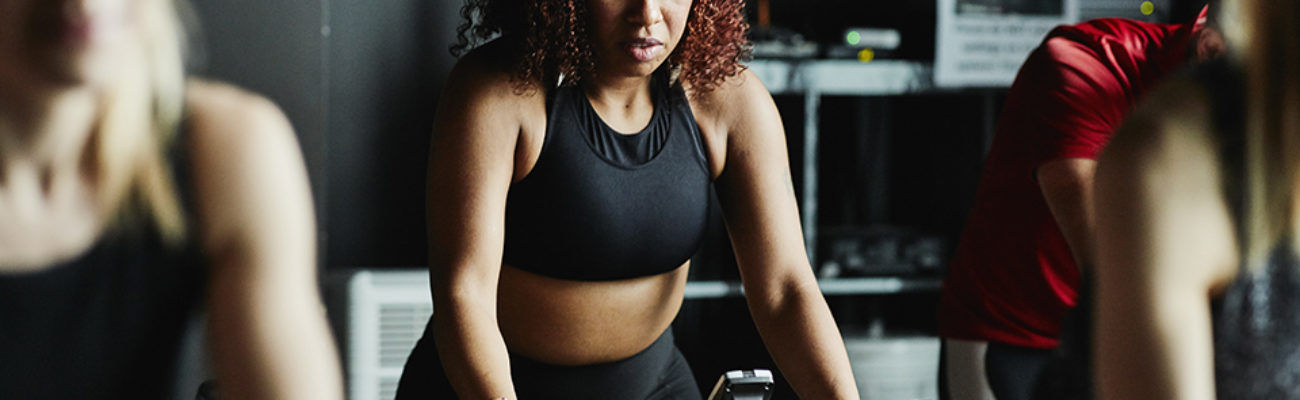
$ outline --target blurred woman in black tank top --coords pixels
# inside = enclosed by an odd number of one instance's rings
[[[1300,5],[1292,0],[1225,0],[1222,22],[1228,42],[1237,54],[1227,60],[1204,65],[1167,84],[1127,121],[1100,163],[1097,176],[1099,234],[1095,370],[1101,399],[1300,398],[1300,264],[1296,251],[1300,222],[1297,203],[1300,186],[1300,27]]]
[[[699,243],[706,216],[709,184],[718,191],[756,325],[795,391],[807,399],[858,398],[843,343],[806,259],[789,171],[783,129],[771,97],[755,76],[738,64],[747,54],[742,2],[721,0],[547,0],[537,1],[469,0],[459,50],[465,50],[440,101],[432,141],[428,186],[431,286],[436,311],[424,336],[409,358],[399,388],[398,399],[458,397],[467,399],[564,398],[686,399],[701,397],[667,330],[682,303],[689,258]]]
[[[206,310],[212,356],[222,398],[257,399],[341,399],[340,371],[316,289],[313,219],[305,175],[291,129],[281,112],[265,99],[225,85],[186,79],[182,67],[182,30],[175,10],[185,4],[170,0],[0,0],[0,399],[165,398],[197,388],[172,388],[181,336],[188,322],[199,310]]]

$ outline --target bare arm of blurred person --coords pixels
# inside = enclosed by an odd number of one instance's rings
[[[1084,158],[1064,158],[1045,162],[1036,171],[1037,181],[1046,202],[1058,227],[1070,248],[1076,264],[1081,271],[1089,267],[1093,261],[1095,218],[1093,213],[1094,193],[1093,189],[1096,160]]]
[[[208,296],[209,336],[222,397],[234,399],[343,399],[339,361],[318,292],[314,216],[305,167],[291,127],[277,106],[260,97],[218,84],[191,82],[185,103],[190,107],[190,142],[201,245],[213,264]]]
[[[712,172],[716,177],[715,186],[724,210],[725,221],[738,262],[749,308],[767,349],[800,397],[814,399],[858,399],[857,389],[840,332],[819,289],[805,250],[788,162],[784,130],[772,97],[752,71],[746,70],[693,103],[708,149]]]
[[[1231,217],[1223,198],[1215,140],[1210,136],[1206,97],[1198,87],[1184,81],[1172,81],[1151,96],[1149,102],[1130,117],[1101,158],[1097,172],[1097,297],[1094,363],[1099,399],[1214,399],[1213,347],[1209,297],[1233,279],[1238,263]]]

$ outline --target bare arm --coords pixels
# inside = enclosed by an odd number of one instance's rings
[[[210,315],[210,338],[218,377],[224,397],[244,399],[342,399],[342,384],[338,358],[327,324],[317,285],[314,215],[304,166],[291,127],[276,106],[262,98],[219,85],[193,83],[188,100],[192,110],[191,146],[201,243],[212,264],[208,303]]]
[[[1096,167],[1096,160],[1080,158],[1067,158],[1049,161],[1040,166],[1036,172],[1037,181],[1048,206],[1058,226],[1071,250],[1077,266],[1082,270],[1088,268],[1093,262],[1093,253],[1095,222],[1093,211],[1093,180]]]
[[[453,72],[437,113],[431,147],[427,186],[427,204],[430,253],[431,284],[435,307],[433,326],[438,350],[448,378],[462,399],[515,398],[507,350],[497,322],[497,287],[503,252],[506,198],[513,175],[515,149],[520,129],[519,120],[508,117],[519,114],[499,99],[514,97],[509,79],[495,79],[489,74],[476,72],[475,59],[472,55],[461,62]]]
[[[768,92],[751,72],[747,71],[718,89],[710,103],[721,105],[717,110],[725,130],[725,166],[716,183],[730,237],[735,249],[751,313],[768,350],[800,397],[814,399],[858,399],[857,389],[839,330],[820,291],[805,252],[788,164],[784,131],[775,106]]]
[[[1230,217],[1222,198],[1215,147],[1205,130],[1208,124],[1204,98],[1196,88],[1184,82],[1170,82],[1126,122],[1102,157],[1097,172],[1097,301],[1094,362],[1100,399],[1212,399],[1215,394],[1209,296],[1235,274],[1237,252]]]

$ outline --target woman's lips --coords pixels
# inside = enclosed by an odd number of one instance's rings
[[[85,16],[75,16],[64,20],[60,32],[60,39],[66,43],[76,46],[87,46],[93,43],[97,32],[99,27],[92,18]]]
[[[654,59],[662,52],[664,47],[662,42],[653,38],[645,38],[624,42],[624,48],[628,53],[632,57],[640,62],[646,62]]]
[[[122,7],[113,8],[99,7],[92,7],[81,2],[67,2],[43,24],[51,38],[63,44],[78,47],[85,47],[92,46],[118,33],[124,22],[126,10]]]

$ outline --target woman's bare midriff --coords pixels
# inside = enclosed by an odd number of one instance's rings
[[[663,274],[620,281],[590,282],[563,280],[546,277],[503,265],[498,286],[498,314],[500,330],[511,352],[541,362],[558,365],[583,365],[620,360],[634,355],[652,344],[671,323],[681,307],[689,262],[674,270]]]

